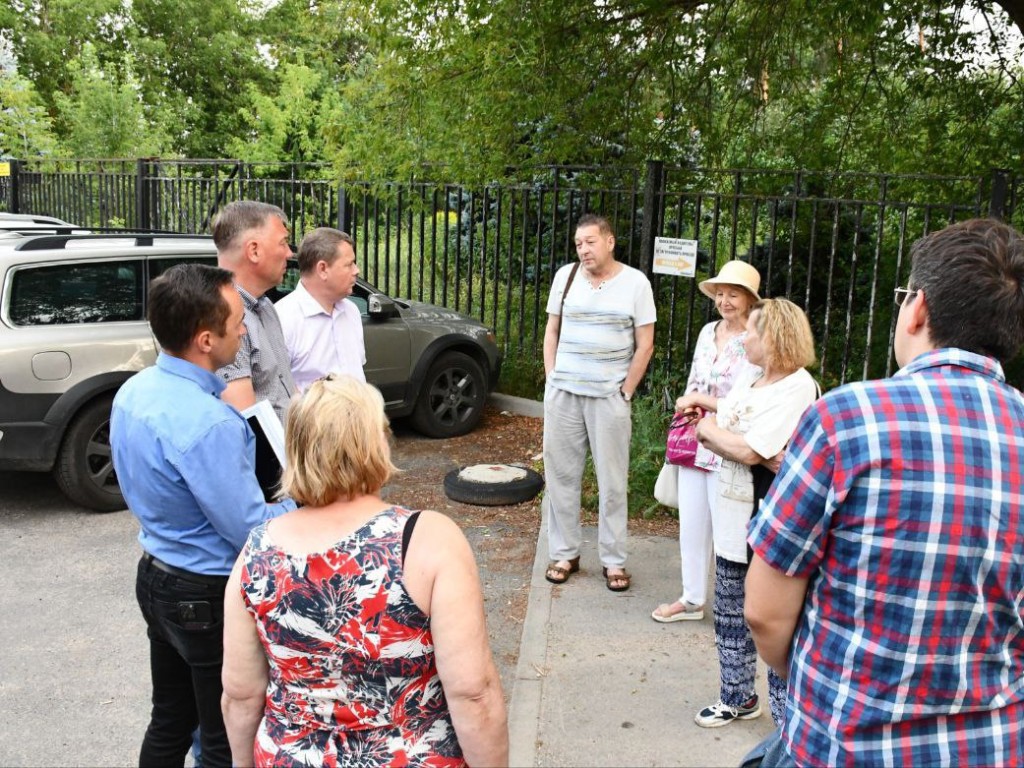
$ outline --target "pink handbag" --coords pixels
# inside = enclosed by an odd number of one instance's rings
[[[675,414],[668,431],[666,446],[666,463],[678,466],[694,467],[697,450],[699,444],[696,437],[696,423],[703,414],[698,409],[698,417],[691,419],[689,415]]]

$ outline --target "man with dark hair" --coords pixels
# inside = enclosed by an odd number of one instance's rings
[[[291,253],[286,215],[279,207],[265,203],[249,201],[236,201],[226,206],[213,221],[212,234],[218,253],[218,265],[234,273],[235,286],[244,303],[244,324],[247,331],[234,361],[230,361],[218,372],[228,384],[221,398],[241,411],[261,400],[268,400],[282,422],[295,387],[291,372],[289,358],[278,317],[266,293],[281,282]]]
[[[298,253],[300,280],[295,290],[275,304],[289,353],[292,373],[299,391],[303,391],[314,381],[329,373],[344,373],[365,382],[363,369],[366,359],[361,311],[350,299],[359,273],[352,238],[340,230],[321,226],[303,237]]]
[[[129,508],[140,522],[139,540],[144,552],[138,566],[136,593],[148,630],[153,691],[151,720],[140,753],[140,765],[181,765],[191,745],[193,731],[200,725],[203,766],[230,766],[231,758],[220,708],[221,683],[223,598],[229,573],[250,529],[264,520],[295,508],[291,500],[268,506],[254,473],[254,436],[241,414],[218,398],[226,386],[214,372],[234,359],[244,333],[242,300],[234,288],[230,271],[191,263],[174,266],[151,283],[147,313],[154,334],[162,349],[155,365],[140,372],[123,385],[114,399],[110,431],[114,468]]]
[[[544,402],[544,455],[550,564],[545,574],[548,582],[564,584],[579,567],[581,541],[580,498],[586,451],[590,448],[599,487],[598,551],[608,589],[619,592],[630,588],[630,576],[626,570],[627,492],[631,423],[630,401],[643,376],[653,351],[656,312],[651,285],[644,273],[615,260],[615,237],[607,219],[588,213],[579,220],[574,238],[579,262],[562,267],[555,276],[547,305],[548,316],[543,351],[546,379]]]
[[[1024,396],[1006,383],[1001,365],[1014,357],[1024,341],[1024,237],[998,220],[971,220],[949,226],[914,243],[908,288],[896,288],[895,355],[902,368],[890,379],[849,384],[831,391],[805,412],[768,497],[750,526],[749,542],[755,553],[747,576],[745,612],[762,658],[788,680],[787,709],[781,732],[765,743],[764,766],[815,765],[1020,765],[1024,750],[1024,618],[1021,599],[1024,574]]]

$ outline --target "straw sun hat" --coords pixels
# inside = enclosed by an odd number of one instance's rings
[[[759,291],[761,278],[756,268],[745,262],[737,260],[726,262],[716,276],[700,282],[698,288],[708,297],[714,299],[717,285],[732,285],[742,287],[751,293],[756,300],[760,300]]]

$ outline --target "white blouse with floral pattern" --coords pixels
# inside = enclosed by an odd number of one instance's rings
[[[745,348],[743,344],[746,335],[745,331],[729,339],[720,354],[715,341],[715,330],[719,323],[724,321],[720,320],[706,324],[699,333],[685,393],[699,393],[723,399],[729,392],[740,374],[752,370],[761,370],[747,361]],[[711,471],[719,471],[721,467],[721,457],[699,445],[694,466]]]

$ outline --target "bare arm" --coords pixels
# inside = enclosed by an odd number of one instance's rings
[[[438,672],[458,739],[466,760],[472,766],[507,766],[509,749],[506,712],[500,679],[492,657],[485,620],[482,590],[473,554],[462,532],[449,518],[434,512],[423,512],[410,542],[405,568],[407,590],[418,606],[428,606]]]
[[[224,657],[222,673],[223,692],[221,705],[234,765],[242,768],[254,765],[253,746],[257,730],[264,713],[266,692],[269,677],[267,661],[258,637],[254,619],[246,610],[240,591],[241,556],[236,563],[226,587],[224,610]]]
[[[634,334],[635,350],[624,381],[621,387],[622,391],[629,395],[633,394],[643,377],[653,353],[655,324],[652,323],[634,328]]]
[[[221,395],[221,400],[233,406],[240,411],[250,407],[256,403],[256,398],[251,379],[247,377],[234,380],[228,383]]]
[[[744,615],[750,627],[758,651],[763,660],[785,680],[788,675],[788,661],[793,638],[803,608],[808,582],[808,578],[790,577],[774,569],[755,553],[752,559],[745,582]]]
[[[767,460],[749,446],[743,436],[724,429],[718,425],[715,417],[707,416],[697,423],[696,436],[701,445],[713,452],[727,459],[748,465],[758,464]]]
[[[560,326],[560,315],[549,314],[545,330],[543,349],[543,357],[545,372],[545,376],[549,376],[554,368],[557,345],[558,345]]]

